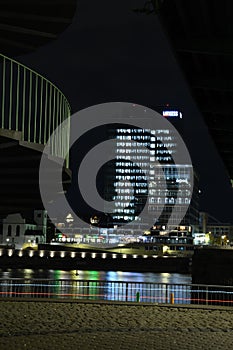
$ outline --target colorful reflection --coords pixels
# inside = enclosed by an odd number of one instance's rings
[[[110,281],[139,282],[171,283],[179,283],[190,284],[192,279],[191,274],[167,273],[137,272],[109,271],[82,270],[71,270],[67,271],[61,270],[54,270],[32,269],[0,269],[0,278],[20,278],[27,279],[25,278],[38,279],[50,279],[55,280],[59,279],[70,280],[93,280]]]

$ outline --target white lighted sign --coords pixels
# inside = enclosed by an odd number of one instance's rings
[[[182,113],[176,110],[166,110],[162,112],[164,117],[177,117],[182,118]]]

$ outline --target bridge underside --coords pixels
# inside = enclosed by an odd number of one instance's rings
[[[186,76],[193,95],[204,118],[218,150],[224,162],[231,179],[233,179],[233,48],[232,44],[233,34],[233,2],[230,0],[224,0],[220,2],[216,0],[195,1],[193,0],[164,0],[161,7],[159,15],[162,22],[177,56],[179,62]]]
[[[71,24],[76,8],[77,0],[19,0],[0,0],[0,43],[1,53],[10,56],[15,56],[24,54],[33,51],[39,47],[46,44],[50,41],[55,39]]]
[[[20,212],[26,216],[30,216],[34,209],[43,209],[44,207],[42,203],[39,188],[39,169],[43,146],[35,144],[30,145],[25,142],[19,141],[20,137],[20,133],[19,133],[2,130],[0,132],[0,151],[1,149],[0,166],[0,216],[3,217],[10,213]],[[63,174],[63,188],[65,192],[70,185],[71,177],[69,169],[64,169]],[[48,167],[47,171],[51,173],[51,171],[57,171],[55,161],[50,160],[51,167]],[[53,189],[53,184],[48,182],[46,184],[48,188],[48,192]],[[14,134],[14,138],[10,137],[9,133]],[[58,193],[55,201],[60,195]],[[55,199],[51,195],[51,200]]]

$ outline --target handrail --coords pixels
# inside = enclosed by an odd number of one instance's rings
[[[73,279],[48,279],[0,278],[0,300],[3,298],[41,298],[72,299],[122,301],[141,301],[153,303],[187,304],[210,305],[216,305],[233,306],[233,286],[186,284],[161,283],[151,282],[127,281],[88,280],[85,280],[77,278]]]
[[[21,132],[22,141],[45,145],[51,135],[61,123],[67,120],[67,128],[58,133],[51,145],[51,156],[60,157],[66,159],[66,165],[68,168],[69,160],[69,118],[71,114],[71,108],[66,98],[59,88],[58,88],[50,81],[35,71],[16,61],[0,53],[0,76],[2,76],[2,83],[0,83],[0,101],[1,105],[0,128],[4,129],[17,131]]]
[[[22,281],[43,282],[75,282],[88,282],[109,283],[122,283],[146,285],[150,284],[154,285],[175,286],[199,287],[203,287],[217,288],[220,290],[221,288],[228,289],[232,289],[232,293],[233,291],[233,286],[225,285],[206,284],[192,283],[175,283],[163,282],[135,281],[113,280],[109,281],[111,280],[82,279],[79,278],[78,280],[71,279],[67,279],[63,278],[64,279],[44,278],[31,278],[9,277],[11,278],[5,277],[6,278],[2,277],[1,276],[0,281]]]

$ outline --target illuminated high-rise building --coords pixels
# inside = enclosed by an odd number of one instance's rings
[[[172,128],[152,129],[140,129],[129,125],[124,127],[118,126],[109,130],[109,138],[116,138],[115,161],[106,172],[105,199],[115,201],[114,211],[111,215],[113,225],[119,226],[128,223],[132,222],[132,228],[139,232],[148,229],[148,222],[141,218],[140,213],[143,209],[147,200],[147,217],[155,218],[153,224],[170,229],[177,227],[177,219],[184,207],[189,209],[181,224],[186,225],[194,225],[198,223],[198,202],[195,197],[191,202],[192,192],[193,172],[191,164],[174,164],[173,155],[178,151],[176,135]],[[182,114],[177,111],[165,110],[163,116],[172,119],[182,119]],[[195,194],[197,189],[196,182],[196,175],[194,175],[194,188]],[[159,171],[158,163],[161,166]],[[154,214],[161,213],[157,216]]]

